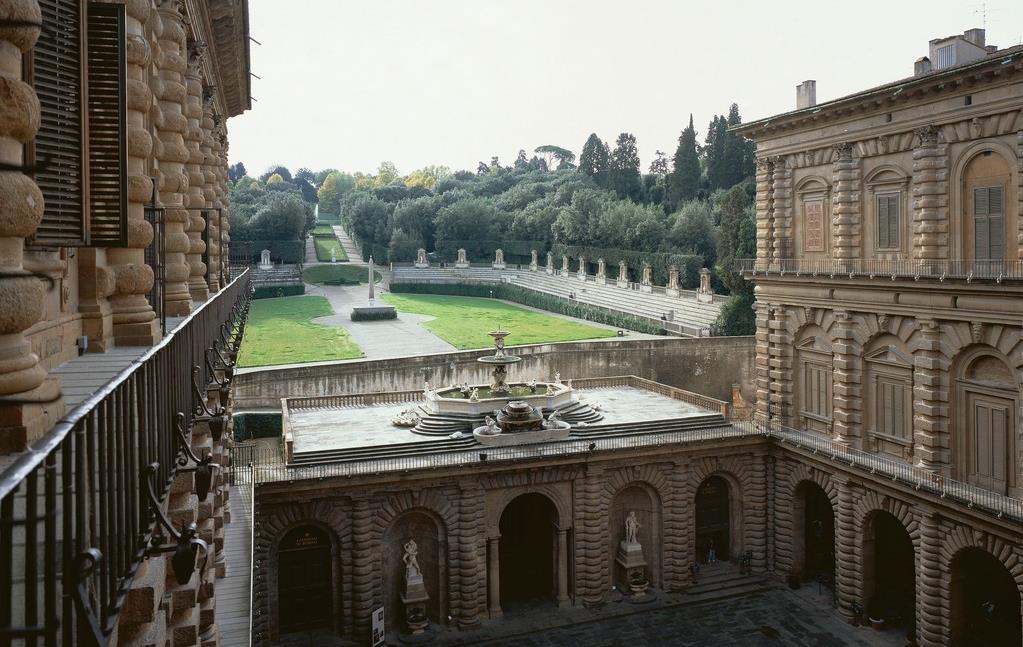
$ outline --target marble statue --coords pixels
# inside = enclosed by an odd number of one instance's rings
[[[499,248],[495,250],[495,258],[494,265],[505,265],[504,257],[502,249]]]
[[[638,533],[640,525],[636,517],[635,511],[630,511],[625,521],[625,541],[629,544],[638,544]]]
[[[627,265],[625,261],[620,261],[619,264],[618,278],[617,281],[619,287],[628,287],[629,280],[628,269]]]
[[[466,252],[464,248],[459,248],[457,251],[457,255],[455,263],[455,267],[459,269],[464,269],[469,267],[469,263],[466,257]]]
[[[548,429],[554,428],[558,428],[561,421],[560,418],[560,411],[557,410],[550,414],[543,424],[543,428]]]
[[[403,561],[406,566],[406,579],[409,580],[421,577],[421,570],[418,561],[418,547],[414,539],[410,539],[404,545],[404,551]]]
[[[472,402],[477,402],[479,399],[479,391],[477,387],[473,387],[470,394],[469,401]]]
[[[669,267],[669,280],[667,286],[668,289],[678,289],[678,268],[673,265]]]
[[[569,258],[567,255],[563,255],[562,262],[562,267],[561,272],[562,276],[569,276]]]
[[[554,385],[554,384],[549,383],[547,386],[546,394],[547,396],[551,396],[555,395],[556,391]]]
[[[558,385],[561,385],[561,376],[560,372],[555,372],[555,376],[554,383]]]
[[[547,253],[546,270],[546,274],[553,274],[554,270],[553,263],[553,254],[550,252]]]
[[[641,280],[644,285],[652,285],[652,267],[648,264],[644,263],[642,271],[642,278]]]
[[[271,253],[269,249],[262,249],[260,257],[259,269],[271,269],[273,265],[271,257]]]
[[[466,263],[466,251],[463,247],[457,250],[457,258],[456,263]]]
[[[415,265],[415,267],[420,268],[425,268],[429,267],[429,262],[427,258],[426,250],[423,248],[419,248],[417,251],[417,255]]]
[[[527,387],[532,391],[530,392],[535,392],[536,390],[536,379],[534,378],[527,383]]]
[[[332,263],[336,263],[337,262],[336,255],[336,249],[335,247],[331,247],[330,254]]]
[[[538,255],[537,250],[533,249],[535,250],[531,250],[531,259],[529,267],[530,271],[537,271],[538,267]]]
[[[429,394],[431,390],[430,385],[428,381],[424,380],[424,394],[428,395]]]
[[[599,258],[597,262],[597,272],[596,276],[601,279],[606,278],[606,263],[603,258]]]
[[[485,416],[485,429],[482,433],[489,435],[496,435],[501,431],[497,424],[496,420],[490,416]]]

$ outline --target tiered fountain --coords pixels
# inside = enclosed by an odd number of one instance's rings
[[[556,377],[553,382],[506,383],[508,367],[520,362],[523,358],[505,353],[505,338],[511,333],[498,330],[488,333],[494,340],[494,354],[476,359],[480,363],[493,367],[491,383],[487,385],[464,385],[426,391],[426,401],[420,411],[420,420],[413,430],[417,433],[431,435],[471,434],[482,444],[497,445],[539,442],[565,437],[570,433],[572,424],[599,422],[603,416],[577,399],[574,390]]]

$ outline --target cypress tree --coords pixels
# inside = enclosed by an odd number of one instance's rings
[[[579,170],[592,177],[598,186],[606,186],[606,179],[609,162],[609,147],[593,132],[587,140],[582,150],[579,161]]]
[[[640,161],[635,136],[629,133],[621,133],[616,142],[616,148],[612,151],[608,166],[608,187],[614,190],[620,198],[629,198],[636,202],[640,202],[642,198],[643,187],[640,172]]]
[[[691,113],[689,124],[682,132],[679,139],[679,144],[673,159],[673,170],[667,177],[667,189],[669,209],[673,212],[684,202],[694,199],[698,192],[701,173],[700,163],[696,140],[696,134]]]

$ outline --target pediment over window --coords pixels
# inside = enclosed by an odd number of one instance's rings
[[[800,180],[796,185],[795,189],[796,193],[802,196],[808,196],[825,195],[830,192],[831,185],[825,178],[818,176],[809,176]]]
[[[897,189],[908,185],[910,178],[909,174],[899,167],[891,165],[883,165],[873,170],[866,175],[865,180],[865,184],[870,190],[893,189]]]
[[[830,342],[826,337],[819,335],[810,335],[799,340],[795,345],[797,350],[806,351],[811,351],[825,353],[832,353],[832,348]]]
[[[891,346],[885,346],[869,352],[864,355],[864,359],[868,361],[882,362],[907,366],[912,366],[913,361],[911,356],[899,349]]]

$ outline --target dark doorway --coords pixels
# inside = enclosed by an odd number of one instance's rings
[[[1019,646],[1023,640],[1021,630],[1020,597],[1016,583],[1011,574],[1000,561],[990,554],[979,549],[967,549],[958,554],[952,562],[952,630],[953,644],[965,647],[986,647]]]
[[[869,518],[868,531],[868,543],[865,547],[865,566],[872,577],[872,582],[868,590],[868,614],[871,618],[884,619],[886,626],[908,626],[913,622],[915,614],[915,553],[911,538],[902,523],[894,516],[886,512],[877,511]]]
[[[708,561],[710,550],[714,549],[717,561],[725,561],[731,558],[730,549],[731,534],[730,521],[731,513],[729,483],[721,476],[712,476],[704,481],[698,488],[696,496],[696,541],[697,559],[701,562]]]
[[[502,514],[500,522],[500,594],[501,604],[505,611],[541,601],[553,601],[555,594],[555,559],[557,524],[557,513],[554,505],[548,498],[540,494],[531,493],[519,496],[509,503]]]
[[[820,581],[829,585],[833,584],[835,567],[834,536],[835,523],[832,504],[825,491],[815,483],[803,482],[797,489],[797,505],[802,504],[802,517],[796,520],[802,527],[803,560],[800,575],[804,581]]]
[[[332,575],[330,539],[325,531],[315,526],[309,525],[295,528],[287,533],[281,542],[278,554],[278,601],[280,634],[332,627]]]

